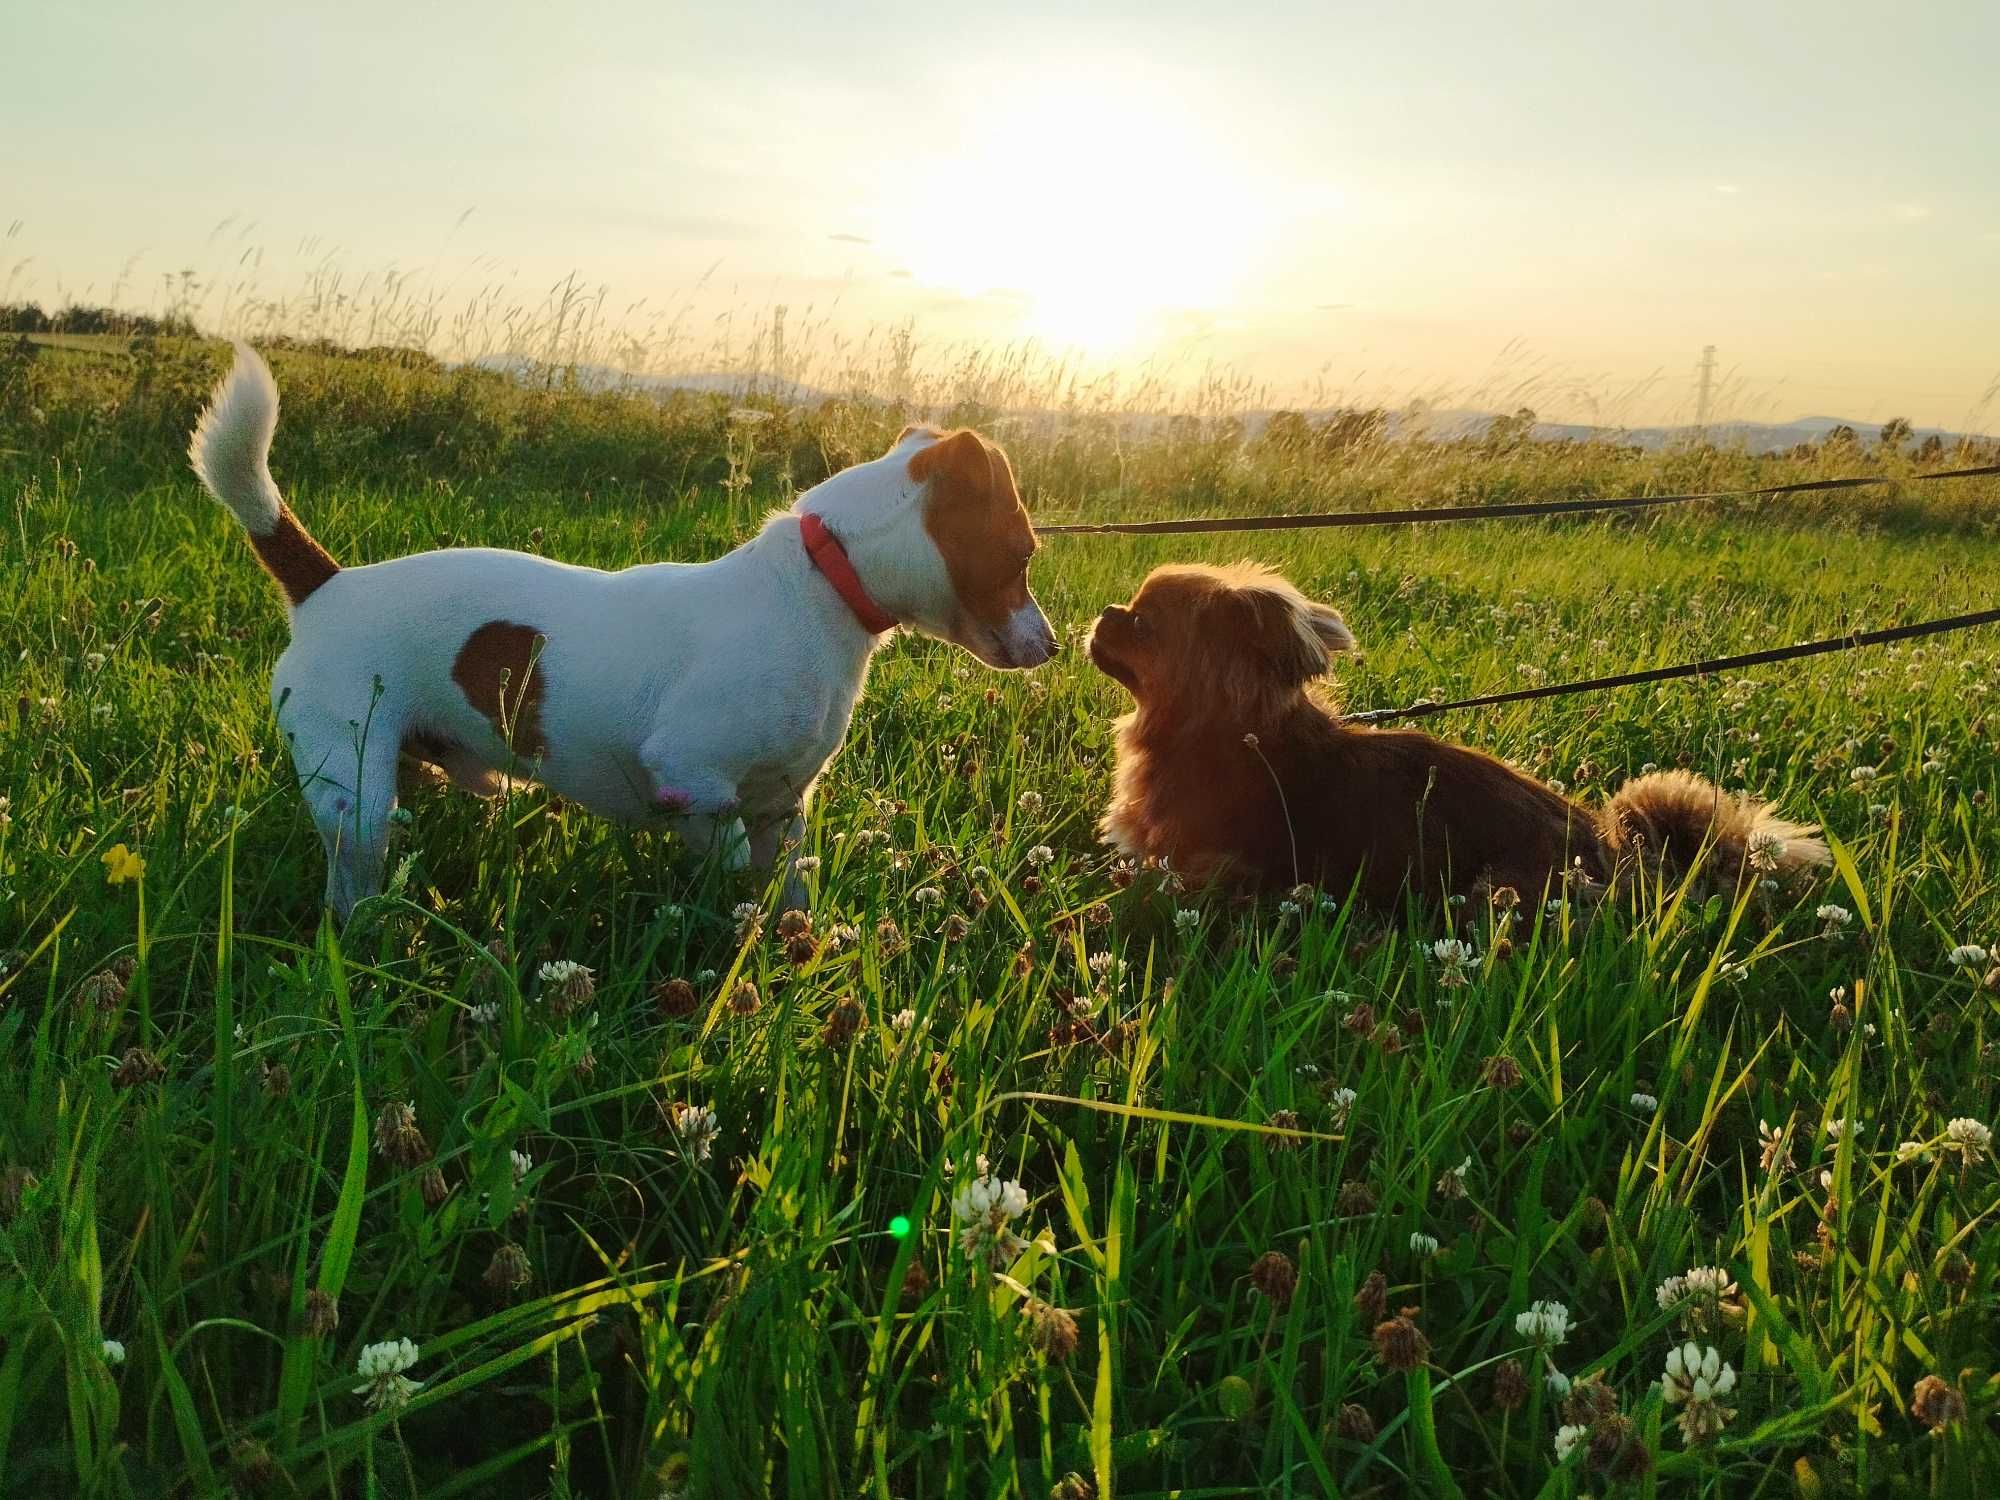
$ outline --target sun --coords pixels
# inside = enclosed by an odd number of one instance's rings
[[[1227,307],[1238,295],[1264,247],[1272,220],[1269,189],[1253,161],[1240,160],[1225,124],[1208,106],[1160,84],[1115,83],[1083,73],[1038,77],[1026,87],[990,88],[971,102],[975,114],[948,156],[897,174],[881,240],[921,285],[966,295],[1010,297],[1021,305],[1019,330],[1054,346],[1096,353],[1120,352],[1158,340],[1172,315]]]

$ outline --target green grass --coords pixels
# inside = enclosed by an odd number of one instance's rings
[[[1424,921],[1175,893],[1116,869],[1094,838],[1120,695],[1073,653],[1024,678],[910,637],[888,646],[810,822],[815,934],[853,933],[792,960],[770,895],[531,791],[496,804],[427,790],[399,832],[394,896],[338,936],[320,923],[321,856],[280,756],[265,693],[284,617],[230,523],[183,474],[177,450],[221,355],[212,346],[143,345],[127,355],[0,349],[0,651],[8,665],[0,759],[0,1060],[0,1490],[18,1495],[321,1494],[1042,1496],[1072,1472],[1118,1495],[1493,1493],[1990,1493],[2000,1472],[1995,1162],[1938,1149],[1950,1119],[1995,1117],[1996,982],[1949,952],[2000,938],[1994,715],[2000,644],[1990,632],[1697,683],[1452,717],[1439,727],[1596,796],[1646,763],[1684,763],[1826,823],[1842,858],[1818,889],[1734,905],[1645,890],[1606,910],[1467,914],[1481,959],[1469,986],[1444,986]],[[1368,652],[1341,691],[1368,706],[1676,660],[1989,605],[2000,562],[1991,483],[1581,525],[1483,525],[1175,543],[1050,539],[1035,584],[1052,617],[1071,630],[1165,559],[1259,556],[1342,609]],[[276,363],[287,404],[273,464],[296,510],[346,560],[476,540],[605,565],[718,554],[798,486],[887,440],[907,413],[851,402],[749,424],[709,399],[656,404],[298,353]],[[1046,430],[1001,421],[1036,512],[1096,515],[1495,499],[1810,476],[1884,460],[1433,446],[1309,459],[1244,445],[1219,416],[1136,440],[1101,412]],[[1656,1385],[1677,1334],[1654,1288],[1711,1263],[1732,1273],[1741,1307],[1703,1335],[1737,1371],[1733,1418],[1713,1446],[1687,1448]],[[1563,1302],[1575,1323],[1552,1362],[1573,1379],[1601,1372],[1653,1463],[1630,1483],[1553,1461],[1560,1410],[1514,1320],[1536,1299]],[[997,1276],[959,1252],[950,1202],[980,1154],[1026,1190],[1025,1253]],[[1354,1294],[1376,1270],[1430,1341],[1426,1367],[1386,1370]],[[406,1336],[419,1347],[409,1405],[378,1415],[353,1393],[363,1346]],[[1915,1382],[1938,1375],[1969,1408],[1935,1435],[1907,1413]],[[553,959],[589,965],[596,994],[565,1014],[536,976]],[[374,1121],[409,1102],[430,1157],[384,1155]],[[1035,1347],[1028,1295],[1074,1316],[1066,1359]],[[675,1105],[713,1106],[720,1131],[708,1160],[668,1123]],[[1298,1272],[1288,1308],[1251,1283],[1269,1251]],[[504,1246],[526,1254],[525,1287],[487,1285]],[[694,1012],[665,1016],[655,986],[692,980]],[[1759,1121],[1783,1132],[1792,1167],[1765,1167]],[[145,873],[114,885],[102,856],[124,844]],[[1512,1359],[1529,1389],[1501,1411],[1494,1380]]]

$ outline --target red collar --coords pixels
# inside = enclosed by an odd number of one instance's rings
[[[816,514],[807,512],[800,515],[801,536],[809,560],[826,579],[866,631],[878,635],[893,629],[899,622],[873,599],[860,579],[840,541],[833,536]]]

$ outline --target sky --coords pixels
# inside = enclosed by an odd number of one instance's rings
[[[908,325],[923,348],[1036,348],[1098,368],[1236,372],[1280,397],[1509,405],[1521,394],[1548,418],[1634,422],[1690,419],[1701,348],[1716,345],[1717,414],[1776,421],[1809,413],[2000,429],[2000,127],[1991,80],[2000,13],[1993,3],[1521,4],[1436,0],[1416,6],[1277,0],[1257,4],[1011,5],[955,14],[934,5],[375,3],[328,6],[111,0],[33,8],[17,0],[0,26],[14,59],[0,97],[0,140],[19,146],[0,174],[0,297],[161,305],[169,276],[192,270],[201,321],[226,325],[257,297],[297,306],[314,278],[366,304],[394,273],[421,298],[541,307],[563,277],[601,300],[603,315],[696,364],[785,305],[798,343],[828,347]]]

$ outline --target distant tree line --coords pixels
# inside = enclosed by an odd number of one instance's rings
[[[127,312],[103,306],[72,305],[48,314],[36,303],[0,304],[0,333],[31,334],[104,334],[126,336],[196,336],[198,331],[190,318],[178,312],[159,316]]]

